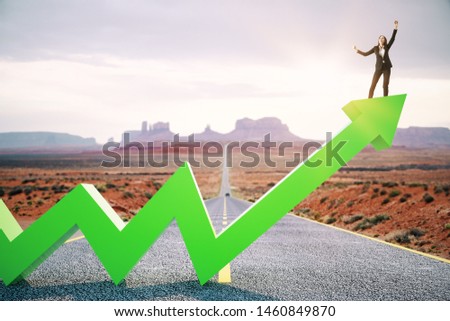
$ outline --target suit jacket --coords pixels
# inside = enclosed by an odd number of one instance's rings
[[[383,69],[383,63],[386,69],[387,68],[391,68],[392,66],[391,59],[390,61],[389,55],[389,51],[391,47],[394,42],[397,31],[395,28],[391,37],[388,43],[385,47],[384,50],[385,48],[384,58],[380,56],[379,51],[379,45],[375,46],[370,50],[366,52],[365,52],[358,50],[356,52],[364,56],[367,56],[371,54],[375,53],[376,57],[376,62],[375,67],[377,71],[379,71]]]

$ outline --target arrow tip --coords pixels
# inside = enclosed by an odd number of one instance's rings
[[[380,150],[391,147],[393,141],[400,117],[407,94],[398,95],[352,101],[342,108],[344,111],[352,121],[359,119],[359,121],[363,122],[364,127],[371,128],[378,134],[374,140],[371,143],[376,150]]]

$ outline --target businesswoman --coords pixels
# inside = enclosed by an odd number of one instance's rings
[[[353,45],[353,49],[359,54],[366,56],[370,55],[375,53],[376,59],[375,70],[369,92],[369,98],[373,97],[375,88],[381,75],[383,75],[383,92],[384,96],[388,96],[389,86],[392,64],[389,57],[389,51],[391,47],[394,42],[397,32],[398,28],[398,23],[397,19],[394,23],[394,29],[392,35],[388,43],[385,35],[380,35],[378,39],[378,45],[373,47],[372,49],[366,52],[361,51],[354,46]]]

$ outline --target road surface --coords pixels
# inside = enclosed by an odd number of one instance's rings
[[[312,300],[450,300],[450,264],[381,243],[288,214],[248,248],[230,264],[230,274],[226,270],[223,275],[231,277],[231,283],[219,283],[216,277],[203,286],[199,284],[176,223],[172,223],[120,286],[114,285],[84,238],[63,245],[24,281],[7,287],[0,283],[0,300]],[[243,212],[251,203],[232,197],[228,177],[228,169],[224,167],[219,197],[205,201],[215,229],[219,232]]]

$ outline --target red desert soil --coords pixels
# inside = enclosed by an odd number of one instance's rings
[[[101,171],[85,170],[52,170],[23,168],[14,170],[0,169],[0,196],[13,215],[18,221],[22,228],[26,228],[48,210],[74,187],[82,183],[94,184],[97,189],[124,221],[130,220],[160,188],[173,173],[172,171],[161,171],[147,172],[141,171],[115,172],[106,173]],[[193,170],[203,198],[208,198],[216,196],[219,190],[220,178],[220,170]]]
[[[356,181],[352,183],[328,182],[309,196],[306,200],[296,207],[294,213],[303,216],[384,240],[395,243],[427,253],[433,254],[450,259],[450,226],[449,185],[433,185],[414,183],[399,184],[391,181],[386,182],[368,181],[364,182]]]
[[[294,214],[374,237],[420,251],[445,258],[450,260],[450,198],[449,194],[450,184],[450,149],[434,150],[410,150],[393,148],[376,154],[373,150],[366,150],[356,157],[347,167],[335,174],[310,195],[293,210]],[[254,202],[292,170],[278,165],[275,169],[262,166],[252,169],[233,167],[230,173],[233,195]],[[383,169],[383,166],[390,166],[388,170]]]
[[[367,150],[359,155],[343,170],[335,174],[294,209],[294,214],[306,217],[381,239],[445,258],[450,259],[450,149],[438,150],[409,150],[393,148],[379,153]],[[71,189],[81,183],[95,184],[98,190],[125,221],[131,219],[137,212],[157,191],[171,175],[176,168],[152,169],[129,169],[101,170],[90,167],[86,169],[45,169],[18,167],[0,169],[0,196],[24,229],[48,210]],[[242,168],[235,161],[230,173],[230,180],[233,196],[253,201],[260,197],[292,169],[279,166],[275,168],[268,168],[261,165],[255,168]],[[221,175],[221,168],[196,168],[194,174],[204,199],[215,197],[219,191]],[[387,164],[391,167],[388,171],[379,169]],[[417,168],[418,164],[428,166]],[[239,155],[232,158],[239,160]]]

